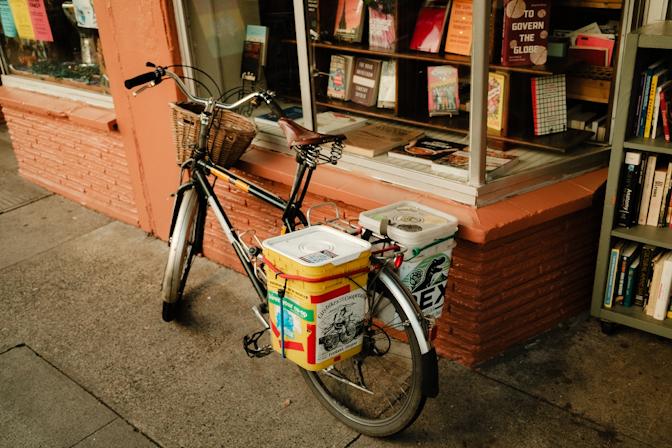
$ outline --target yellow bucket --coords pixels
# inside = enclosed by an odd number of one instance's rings
[[[267,274],[267,281],[272,347],[288,359],[308,370],[320,370],[338,361],[353,356],[361,351],[363,322],[366,296],[365,292],[371,247],[369,243],[326,226],[314,226],[262,242]]]

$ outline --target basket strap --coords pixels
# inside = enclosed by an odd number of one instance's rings
[[[294,275],[284,273],[274,265],[264,256],[263,259],[264,262],[276,276],[288,280],[294,280],[303,281],[309,283],[316,283],[354,276],[358,274],[367,273],[371,270],[368,266],[354,270],[341,273],[329,276],[321,277],[317,278]]]

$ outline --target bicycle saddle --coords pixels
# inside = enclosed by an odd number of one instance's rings
[[[309,130],[299,125],[290,119],[282,117],[277,121],[285,136],[289,146],[298,145],[319,145],[330,142],[344,140],[345,136],[341,134],[335,135],[323,134]]]

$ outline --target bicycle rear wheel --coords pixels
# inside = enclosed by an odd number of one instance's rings
[[[167,262],[162,285],[163,298],[162,319],[167,322],[174,320],[177,314],[177,307],[182,298],[188,275],[195,253],[194,246],[196,238],[199,203],[197,192],[193,188],[185,191],[181,201],[175,225],[170,238],[169,258]]]
[[[338,362],[330,368],[315,372],[301,369],[304,379],[322,404],[337,418],[346,425],[366,435],[377,437],[384,437],[398,433],[413,423],[422,410],[426,399],[422,392],[423,371],[420,348],[417,339],[399,302],[403,300],[413,300],[398,278],[384,270],[370,288],[371,293],[367,301],[367,314],[371,316],[364,324],[364,340],[362,352],[352,358]],[[396,285],[392,291],[385,283]],[[383,283],[383,276],[388,277]]]

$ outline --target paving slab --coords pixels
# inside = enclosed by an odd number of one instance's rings
[[[73,448],[92,448],[113,447],[136,448],[150,448],[158,446],[142,434],[136,429],[119,418],[117,418],[104,427],[72,447]]]
[[[0,214],[13,210],[23,205],[28,204],[47,196],[51,195],[52,193],[26,181],[17,174],[13,173],[4,172],[0,169]]]
[[[564,447],[568,448],[599,447],[633,447],[644,448],[650,446],[624,436],[609,428],[583,419],[555,406],[545,403],[506,385],[493,381],[459,365],[444,360],[440,361],[440,395],[436,399],[428,401],[420,420],[397,437],[387,440],[380,440],[362,436],[352,444],[351,448],[398,447],[418,446],[429,447],[500,447],[525,448]]]
[[[0,447],[69,447],[115,419],[116,415],[88,393],[26,347],[19,347],[0,354]]]
[[[624,328],[615,335],[607,336],[601,332],[597,321],[584,316],[566,323],[562,326],[482,366],[479,371],[488,377],[512,386],[583,417],[600,422],[612,429],[617,428],[618,432],[658,447],[672,446],[672,386],[672,345],[670,341],[633,329]]]
[[[4,338],[23,340],[39,353],[56,361],[60,369],[161,446],[331,446],[344,447],[358,435],[337,423],[315,400],[301,379],[297,368],[274,355],[258,360],[248,358],[242,350],[242,336],[260,328],[250,309],[257,301],[244,276],[200,258],[195,261],[187,292],[191,299],[181,322],[166,324],[160,318],[160,285],[167,254],[166,244],[148,236],[139,229],[114,222],[42,254],[0,270],[0,299],[3,309],[0,319],[0,328],[7,328]]]
[[[64,242],[89,232],[110,222],[110,218],[82,207],[70,201],[59,196],[53,195],[7,213],[0,214],[0,245],[2,252],[0,259],[0,269],[44,252]]]

